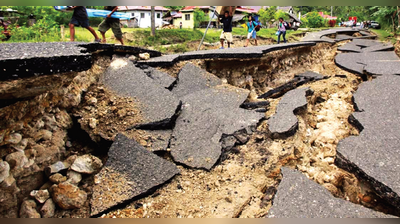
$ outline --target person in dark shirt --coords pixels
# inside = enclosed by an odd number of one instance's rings
[[[122,37],[122,31],[120,25],[120,19],[116,18],[112,18],[111,16],[114,12],[118,10],[118,6],[105,6],[104,9],[107,10],[111,11],[111,12],[102,22],[99,26],[99,30],[102,35],[103,40],[101,41],[106,44],[106,40],[105,33],[111,28],[114,35],[117,40],[121,42],[122,45],[124,45],[124,43]]]
[[[227,10],[224,14],[224,15],[220,20],[223,24],[223,30],[220,37],[221,47],[220,49],[224,49],[224,41],[227,40],[228,46],[228,48],[230,48],[230,44],[233,42],[232,33],[232,17],[233,19],[232,10],[232,6],[230,6],[230,11],[228,12]]]
[[[70,40],[73,41],[75,40],[75,26],[80,26],[89,30],[95,38],[95,42],[99,42],[101,41],[94,29],[89,26],[89,18],[85,6],[73,6],[68,8],[68,10],[74,10],[73,15],[69,24],[70,32]]]

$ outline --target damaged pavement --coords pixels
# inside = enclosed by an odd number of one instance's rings
[[[4,68],[1,72],[2,100],[10,100],[1,107],[4,128],[0,132],[1,159],[0,164],[0,199],[9,201],[0,207],[1,217],[277,217],[377,217],[382,218],[399,216],[400,212],[396,152],[399,139],[395,130],[398,120],[396,102],[399,66],[399,57],[392,51],[394,47],[374,40],[373,34],[355,29],[334,29],[308,34],[301,42],[248,48],[202,51],[162,56],[159,52],[133,47],[77,43],[25,44],[33,53],[39,48],[49,49],[40,55],[19,53],[3,54],[0,60]],[[317,67],[311,57],[303,59],[312,65],[292,71],[290,79],[281,80],[268,91],[258,89],[255,97],[251,78],[246,89],[232,85],[206,68],[202,62],[209,60],[241,60],[249,58],[261,58],[278,52],[301,48],[317,49],[329,46],[343,52],[326,60],[327,65]],[[354,127],[341,136],[323,136],[327,140],[319,146],[314,137],[324,118],[318,117],[316,125],[312,119],[313,113],[321,110],[318,105],[335,103],[342,95],[320,93],[333,86],[347,92],[344,82],[351,80],[349,84],[355,91],[353,108],[336,107],[354,112],[347,122]],[[376,203],[365,203],[345,197],[348,186],[344,186],[345,180],[328,177],[324,183],[312,178],[309,171],[294,165],[306,157],[297,141],[302,141],[321,151],[329,144],[334,146],[333,158],[324,169],[333,169],[353,178],[356,195],[368,192]],[[18,89],[38,80],[43,89],[19,95]],[[21,48],[23,44],[3,45],[0,51]],[[147,53],[151,60],[139,60],[138,54]],[[50,80],[57,80],[56,84],[49,86],[42,85]],[[313,169],[317,170],[320,163],[315,161]],[[346,40],[350,42],[340,47],[340,42]],[[60,68],[58,59],[66,61]],[[322,212],[314,212],[315,205]],[[379,113],[376,108],[387,108]],[[315,130],[304,129],[313,125]],[[171,74],[170,69],[180,68]],[[56,47],[63,51],[51,51]],[[41,112],[32,112],[39,107]]]

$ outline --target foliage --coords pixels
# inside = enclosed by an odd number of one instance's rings
[[[312,28],[319,28],[327,25],[325,20],[317,13],[319,12],[311,12],[306,15],[307,23],[307,27]]]
[[[280,19],[278,18],[283,18],[285,21],[289,19],[289,17],[287,13],[281,10],[278,10],[275,14],[275,20],[277,21]]]
[[[301,23],[300,27],[302,28],[306,28],[309,27],[308,23],[308,19],[306,17],[302,17],[301,19]]]
[[[163,7],[168,8],[172,10],[180,10],[186,6],[165,6]]]
[[[5,40],[6,38],[6,36],[2,33],[4,30],[4,28],[0,26],[0,40]]]
[[[42,19],[38,20],[33,26],[29,27],[24,26],[18,27],[14,25],[10,27],[9,26],[11,35],[10,41],[13,42],[23,41],[26,42],[52,42],[57,41],[61,38],[60,33],[60,29],[57,23],[50,19],[45,15]]]
[[[371,7],[371,10],[375,12],[371,16],[380,23],[383,28],[388,29],[386,28],[391,28],[393,32],[396,32],[396,27],[398,27],[400,22],[398,18],[398,14],[397,7],[395,6],[373,6],[375,7]]]
[[[194,13],[194,28],[198,28],[200,26],[201,22],[203,22],[205,19],[205,15],[204,11],[203,11],[199,9],[195,9],[193,15]]]
[[[276,6],[272,6],[266,9],[261,8],[259,12],[259,20],[260,20],[262,24],[272,24],[273,20],[274,22],[276,11]]]

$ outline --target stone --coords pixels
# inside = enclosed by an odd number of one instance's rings
[[[286,93],[279,102],[277,107],[276,112],[268,121],[268,125],[269,129],[272,133],[281,133],[279,134],[287,133],[297,127],[298,121],[295,115],[295,110],[306,105],[307,105],[306,92],[309,88],[303,88],[292,90]]]
[[[380,76],[370,81],[361,83],[354,96],[355,103],[360,112],[353,113],[353,124],[360,132],[360,136],[351,136],[340,141],[337,147],[337,151],[338,155],[335,160],[335,164],[341,168],[355,174],[361,182],[361,180],[369,183],[378,195],[388,203],[398,209],[400,208],[400,175],[399,171],[400,163],[400,151],[398,146],[400,143],[400,138],[397,131],[400,124],[399,107],[400,107],[398,97],[400,93],[399,87],[400,83],[400,76]]]
[[[71,166],[71,164],[67,162],[66,162],[59,161],[49,166],[44,169],[46,175],[49,176],[51,175],[67,169]]]
[[[19,214],[20,218],[41,218],[41,215],[37,212],[36,208],[37,206],[35,202],[36,201],[30,200],[25,200],[21,205],[20,212]]]
[[[192,168],[211,169],[218,160],[221,154],[222,145],[220,141],[223,135],[232,135],[237,131],[252,126],[256,126],[259,121],[264,117],[264,114],[239,108],[247,98],[249,94],[248,90],[233,87],[217,86],[217,87],[200,90],[186,96],[182,98],[183,105],[180,116],[177,118],[173,132],[173,136],[170,143],[171,154],[175,161],[182,163]]]
[[[123,59],[118,59],[123,65],[122,67],[118,68],[109,67],[100,79],[100,82],[104,84],[109,89],[122,96],[134,98],[143,116],[143,123],[151,123],[164,121],[169,122],[174,115],[180,103],[176,96],[158,83],[158,81],[154,80],[146,75],[143,70],[134,66],[132,63],[128,63],[124,64],[125,60]]]
[[[177,82],[176,86],[171,90],[179,99],[186,95],[205,89],[222,84],[221,80],[213,74],[209,73],[202,69],[196,66],[191,63],[187,63],[181,70],[178,75]]]
[[[66,181],[67,179],[66,177],[59,173],[56,173],[52,175],[49,178],[49,180],[53,183],[58,184]]]
[[[273,201],[273,204],[267,215],[268,218],[394,218],[393,216],[384,214],[350,202],[342,199],[336,198],[325,188],[311,180],[310,180],[303,174],[298,171],[283,167],[282,172],[283,178],[279,185]]]
[[[12,147],[17,150],[22,151],[24,151],[26,148],[28,144],[28,139],[24,138],[26,139],[22,139],[17,145],[13,145]]]
[[[128,57],[129,60],[133,62],[137,61],[137,57],[133,55],[132,55]]]
[[[97,104],[97,99],[94,97],[92,97],[87,100],[88,105],[92,105],[93,106]]]
[[[13,133],[11,134],[5,138],[5,143],[8,144],[16,144],[20,143],[20,142],[22,139],[22,135],[18,133]]]
[[[89,121],[89,127],[93,129],[95,129],[97,126],[98,121],[94,118],[90,118]]]
[[[27,157],[25,156],[24,152],[18,151],[7,155],[5,160],[7,161],[10,166],[10,167],[12,170],[16,170],[20,168],[23,168],[29,162]]]
[[[73,170],[79,173],[90,174],[94,173],[99,171],[103,165],[101,160],[98,158],[94,156],[87,154],[88,155],[79,156],[77,157],[71,167],[71,170]]]
[[[65,209],[76,209],[81,208],[86,201],[87,199],[87,194],[85,191],[81,190],[76,186],[70,183],[64,182],[62,183],[61,183],[56,186],[52,187],[52,198],[53,200],[60,208]]]
[[[179,169],[172,163],[161,158],[150,152],[133,140],[129,139],[122,134],[118,134],[108,153],[108,159],[105,165],[99,173],[95,177],[95,184],[93,190],[92,198],[90,202],[91,206],[91,216],[96,215],[121,203],[130,199],[139,197],[146,194],[150,189],[154,189],[161,185],[180,173]]]
[[[68,176],[67,182],[72,183],[70,184],[78,185],[82,179],[82,175],[80,173],[70,170],[67,173],[67,178]]]
[[[10,176],[10,168],[9,164],[5,161],[0,160],[0,183],[2,183],[6,178]]]
[[[175,78],[164,72],[162,72],[154,68],[148,67],[150,68],[145,69],[144,71],[148,77],[152,79],[165,88],[169,88],[173,85],[176,80]]]
[[[53,134],[52,132],[48,130],[43,129],[41,130],[35,134],[34,139],[37,142],[41,140],[48,141],[46,140],[51,140]]]
[[[143,54],[139,54],[139,58],[142,60],[146,60],[150,59],[150,55],[147,53],[141,53]]]
[[[31,190],[30,196],[34,198],[41,204],[45,203],[47,199],[51,198],[50,197],[50,195],[48,191],[49,190],[33,190],[32,192]]]
[[[44,204],[41,209],[40,212],[42,216],[42,218],[52,218],[54,216],[56,208],[56,206],[52,199],[50,197]]]

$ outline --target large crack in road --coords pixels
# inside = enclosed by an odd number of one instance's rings
[[[36,131],[46,133],[49,129],[53,134],[53,138],[32,142],[24,124],[21,131],[14,122],[5,122],[2,132],[8,144],[1,146],[3,163],[11,167],[10,175],[2,183],[1,192],[13,202],[7,204],[13,211],[6,216],[29,216],[28,211],[41,211],[42,216],[48,215],[42,209],[49,205],[37,202],[31,210],[32,203],[26,196],[34,189],[48,190],[55,203],[66,203],[57,198],[67,186],[76,187],[87,194],[86,200],[72,206],[72,210],[55,209],[54,217],[135,217],[139,218],[172,217],[351,217],[390,217],[384,213],[399,216],[399,208],[386,199],[384,193],[397,194],[391,190],[381,191],[368,178],[372,174],[360,175],[357,164],[351,170],[338,163],[337,148],[339,141],[360,133],[351,116],[358,108],[353,97],[363,80],[372,80],[369,73],[351,73],[354,69],[343,70],[348,64],[336,66],[344,53],[338,53],[338,47],[344,51],[354,51],[355,47],[349,47],[352,39],[374,38],[369,33],[348,29],[338,30],[324,31],[306,36],[305,41],[280,47],[275,45],[237,51],[207,51],[160,57],[134,64],[125,57],[100,56],[89,71],[78,73],[70,86],[64,81],[65,91],[59,91],[55,85],[52,94],[45,93],[35,98],[30,105],[25,105],[24,96],[18,102],[2,109],[3,118],[8,111],[23,111],[7,115],[17,122],[26,121]],[[74,160],[81,161],[89,153],[100,158],[104,166],[99,170],[95,159],[88,163],[96,172],[69,168],[68,182],[45,176],[29,187],[23,185],[42,173],[43,169],[58,161],[68,167],[53,171],[62,177]],[[21,165],[14,155],[22,143],[9,142],[10,136],[16,137],[16,131],[29,140],[24,152],[32,162]],[[59,151],[34,168],[38,160],[37,146],[46,148],[58,141]],[[43,114],[54,117],[58,128],[48,129],[48,119],[42,119]],[[71,178],[77,171],[86,173],[76,183]],[[318,214],[307,209],[317,205],[326,210]],[[43,113],[30,114],[38,104],[43,108]],[[392,46],[372,49],[387,52]],[[371,60],[360,59],[368,71],[366,64]],[[11,194],[17,192],[19,199],[12,199]],[[60,111],[73,119],[62,118]],[[139,49],[130,50],[137,53],[144,52]],[[358,40],[355,43],[371,43]],[[35,176],[26,169],[34,170]],[[11,82],[2,82],[7,87]],[[57,124],[64,120],[64,126]],[[74,127],[67,132],[74,121]],[[42,128],[41,119],[46,123]],[[291,203],[290,199],[301,204]],[[321,205],[328,201],[329,206]]]

